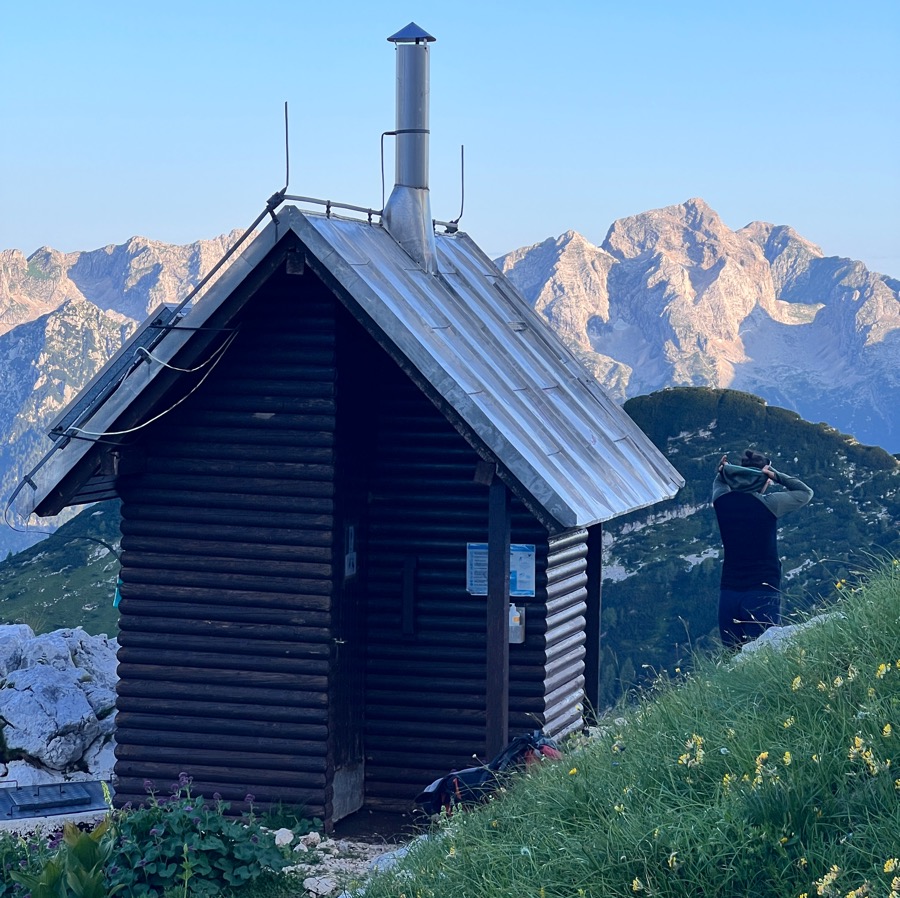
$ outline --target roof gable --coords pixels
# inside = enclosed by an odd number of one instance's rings
[[[252,294],[252,282],[260,282],[295,241],[307,265],[332,288],[346,306],[415,381],[484,458],[497,462],[499,475],[552,531],[588,526],[673,496],[683,482],[675,470],[624,412],[606,393],[472,240],[462,233],[437,237],[438,274],[426,274],[380,225],[306,212],[285,206],[228,270],[157,345],[153,356],[164,362],[199,340],[199,329],[224,319]],[[97,460],[90,457],[109,451],[109,446],[60,439],[36,481],[31,507],[48,514],[56,507],[105,497],[90,493],[89,481],[97,476]],[[90,428],[82,421],[75,426],[98,434],[149,417],[150,384],[173,373],[148,361],[137,365],[106,400],[90,402],[85,390],[75,401],[90,405]]]

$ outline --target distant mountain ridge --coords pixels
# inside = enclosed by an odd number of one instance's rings
[[[239,238],[240,230],[214,239],[179,247],[137,237],[120,246],[111,245],[91,252],[62,253],[44,246],[27,258],[17,250],[0,251],[0,496],[5,504],[22,477],[52,445],[46,434],[48,426],[148,315],[161,304],[177,305]],[[0,527],[0,557],[34,543],[36,536]],[[32,529],[41,532],[71,517],[71,512],[52,522],[31,522]],[[25,526],[10,507],[6,518],[17,527]]]
[[[689,385],[739,388],[796,411],[809,420],[822,420],[864,442],[900,450],[900,425],[894,412],[900,399],[900,282],[868,271],[862,263],[828,257],[788,227],[757,223],[731,231],[702,199],[615,221],[600,248],[573,232],[510,253],[497,263],[618,401],[670,386]],[[140,237],[88,252],[62,253],[44,246],[27,258],[17,250],[0,251],[0,496],[5,502],[21,479],[51,445],[45,433],[49,424],[155,307],[179,303],[242,233],[238,231],[210,240],[177,247]],[[34,543],[36,536],[0,528],[0,556]],[[21,528],[13,506],[7,516]],[[39,531],[55,522],[36,522]]]
[[[820,249],[788,227],[756,222],[733,232],[701,198],[615,221],[599,248],[575,232],[509,253],[497,262],[525,296],[576,351],[619,401],[671,386],[703,386],[744,390],[799,413],[808,420],[823,420],[863,442],[900,450],[900,421],[895,411],[900,405],[900,281],[867,270],[863,263],[824,255]]]
[[[26,258],[19,250],[0,250],[0,334],[55,310],[69,300],[85,299],[101,310],[125,315],[135,321],[143,321],[157,305],[178,303],[238,238],[242,232],[236,230],[219,237],[182,246],[171,245],[141,237],[133,237],[127,243],[84,252],[63,253],[48,247],[42,247]]]

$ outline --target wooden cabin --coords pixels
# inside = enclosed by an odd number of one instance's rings
[[[597,695],[600,603],[600,533],[602,521],[675,495],[681,478],[469,238],[452,227],[436,235],[428,211],[424,228],[406,230],[397,210],[344,218],[335,203],[316,213],[279,202],[266,209],[272,219],[198,301],[155,314],[56,423],[53,448],[28,479],[30,507],[41,515],[118,495],[123,501],[116,801],[141,802],[148,779],[164,787],[186,771],[204,796],[218,793],[239,810],[249,792],[257,804],[299,804],[328,825],[359,808],[408,810],[417,791],[438,775],[489,757],[516,733],[537,728],[557,737],[582,727],[585,704]],[[524,612],[524,642],[509,644],[509,602]],[[427,41],[414,31],[394,43],[427,53]]]

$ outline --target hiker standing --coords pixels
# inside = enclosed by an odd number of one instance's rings
[[[738,465],[729,464],[724,454],[720,460],[713,486],[712,499],[724,548],[719,607],[719,626],[721,638],[725,647],[734,647],[758,637],[767,627],[781,623],[781,565],[777,548],[777,524],[780,517],[807,504],[813,496],[813,491],[799,479],[780,473],[771,467],[769,458],[748,448],[744,453]],[[780,484],[786,490],[765,494],[771,481]]]

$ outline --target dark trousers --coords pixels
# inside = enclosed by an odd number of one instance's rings
[[[779,591],[770,587],[744,591],[740,590],[720,589],[719,624],[720,634],[723,644],[730,648],[739,646],[756,638],[767,628],[780,623],[781,615],[781,597]]]

